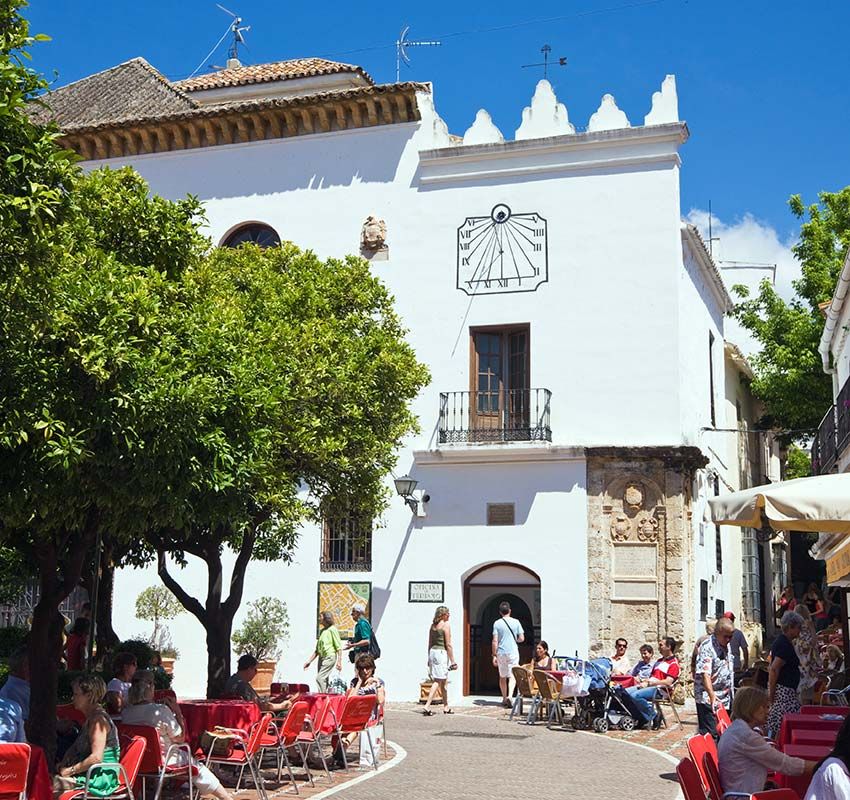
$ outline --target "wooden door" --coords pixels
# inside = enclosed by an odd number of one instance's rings
[[[481,331],[472,333],[472,382],[470,398],[470,428],[474,431],[496,431],[502,428],[503,399],[505,355],[503,347],[504,341],[500,331]],[[489,434],[482,434],[482,438],[489,438]]]

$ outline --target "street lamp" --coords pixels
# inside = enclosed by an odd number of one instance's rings
[[[414,494],[419,481],[406,474],[401,477],[395,478],[394,482],[397,493],[401,497],[414,514],[425,516],[420,513],[420,499],[422,503],[430,501],[430,496],[421,492],[418,499]]]

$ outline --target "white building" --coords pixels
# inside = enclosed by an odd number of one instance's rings
[[[266,594],[285,599],[294,626],[278,672],[287,680],[305,680],[302,663],[312,650],[318,607],[370,591],[371,615],[385,653],[379,667],[394,699],[415,698],[425,670],[427,628],[438,600],[451,607],[459,672],[453,694],[475,695],[495,688],[488,641],[499,601],[508,598],[528,633],[524,655],[541,635],[557,653],[608,653],[615,637],[625,635],[636,658],[638,645],[668,634],[690,642],[720,608],[740,610],[742,557],[739,531],[722,533],[723,571],[719,577],[715,531],[703,523],[704,498],[715,491],[713,474],[725,475],[722,490],[737,486],[737,435],[740,419],[730,412],[723,318],[731,299],[696,229],[680,222],[680,150],[690,134],[678,115],[675,79],[669,75],[651,99],[646,117],[633,126],[608,94],[583,132],[577,132],[546,80],[538,84],[528,108],[517,110],[517,131],[507,141],[482,109],[462,138],[451,136],[435,110],[430,84],[376,85],[361,68],[313,59],[234,68],[172,85],[140,58],[53,92],[50,101],[67,145],[81,153],[87,167],[133,165],[166,198],[197,194],[205,204],[213,242],[288,239],[325,257],[361,251],[393,293],[414,347],[434,378],[414,403],[423,429],[400,452],[397,472],[411,474],[428,498],[418,516],[398,499],[360,546],[344,523],[304,529],[292,565],[251,563],[244,602]],[[204,691],[206,659],[202,629],[185,614],[170,626],[181,652],[176,687],[186,695]],[[144,628],[123,629],[139,590],[158,580],[152,568],[118,575],[114,618],[124,636]],[[205,586],[204,565],[191,564],[181,580],[201,597]]]

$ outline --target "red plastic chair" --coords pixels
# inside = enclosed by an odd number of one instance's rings
[[[703,767],[704,757],[707,753],[705,739],[703,735],[698,734],[688,738],[686,745],[690,758],[696,767],[699,774],[704,791],[709,793],[710,787],[708,778]]]
[[[339,737],[344,769],[348,770],[347,756],[344,747],[341,742],[343,736],[353,733],[361,734],[365,733],[374,712],[377,701],[376,695],[366,695],[362,696],[350,695],[347,699],[337,723],[337,736]],[[366,736],[361,738],[361,748],[364,737],[368,743],[371,753],[373,766],[377,771],[378,763],[370,737],[367,732]]]
[[[208,766],[219,764],[241,767],[235,791],[239,792],[245,767],[248,767],[260,797],[264,800],[268,800],[264,782],[259,766],[259,756],[263,737],[267,736],[272,714],[267,712],[252,729],[251,733],[247,738],[242,749],[235,749],[227,755],[213,755],[213,751],[217,737],[213,737],[209,752],[204,757]]]
[[[306,747],[306,755],[309,756],[311,748],[315,747],[317,754],[321,761],[329,782],[333,782],[333,778],[329,770],[324,752],[323,739],[329,740],[336,731],[336,723],[329,712],[331,707],[331,696],[327,696],[317,700],[313,707],[313,712],[307,716],[305,721],[307,727],[298,734],[297,740],[301,745]]]
[[[186,743],[170,745],[163,759],[160,736],[157,730],[154,726],[119,724],[118,729],[121,734],[129,738],[140,737],[146,741],[146,748],[139,769],[142,786],[142,799],[146,798],[146,778],[157,778],[157,786],[154,800],[159,800],[165,780],[178,779],[182,782],[188,780],[189,788],[189,800],[194,799],[194,788],[193,779],[197,773],[197,769],[192,763],[190,746]],[[187,763],[168,765],[173,756],[182,751],[187,754]]]
[[[733,723],[726,708],[723,705],[719,704],[715,711],[717,721],[716,728],[718,735],[722,735],[725,730]]]
[[[294,748],[301,757],[303,767],[311,786],[315,786],[307,761],[306,753],[309,748],[307,744],[299,740],[299,736],[304,730],[310,706],[307,701],[300,701],[293,704],[284,718],[280,718],[274,721],[277,725],[278,784],[281,779],[283,766],[285,765],[296,794],[299,793],[287,751]]]
[[[77,723],[82,726],[86,720],[85,715],[74,707],[73,704],[62,704],[56,706],[56,713],[57,719],[63,719],[70,720]]]
[[[705,742],[705,750],[711,757],[715,765],[718,766],[719,762],[717,745],[716,741],[712,735],[707,733],[702,736]]]
[[[676,771],[685,800],[706,800],[706,795],[702,783],[699,772],[693,761],[689,758],[684,758],[676,765]]]
[[[16,796],[21,800],[26,798],[27,781],[31,751],[30,745],[24,743],[0,743],[0,795],[4,798],[11,798]]]
[[[146,746],[145,740],[140,737],[134,737],[128,741],[122,742],[122,750],[123,754],[118,764],[110,763],[102,763],[93,765],[87,770],[84,787],[80,789],[72,789],[61,794],[59,800],[103,800],[102,796],[88,794],[88,783],[93,770],[100,767],[116,769],[118,774],[119,785],[112,794],[108,795],[109,798],[126,798],[126,800],[133,800],[134,796],[132,789],[137,777]]]
[[[713,759],[710,752],[704,751],[701,760],[702,770],[702,774],[705,778],[707,782],[707,792],[710,800],[725,800],[720,781],[719,768],[717,761]]]
[[[163,689],[159,690],[155,690],[154,695],[154,701],[158,703],[167,698],[177,700],[177,696],[175,691],[171,689]]]
[[[388,758],[387,749],[387,742],[384,704],[378,704],[377,715],[367,725],[368,729],[380,725],[382,726],[382,736],[381,741],[384,760]]]

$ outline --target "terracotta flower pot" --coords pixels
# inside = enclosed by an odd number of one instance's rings
[[[261,695],[269,695],[277,663],[276,661],[260,661],[257,666],[257,675],[251,680],[251,684],[257,693]]]
[[[164,670],[168,674],[173,674],[173,669],[176,658],[162,656],[161,659],[162,666]]]

